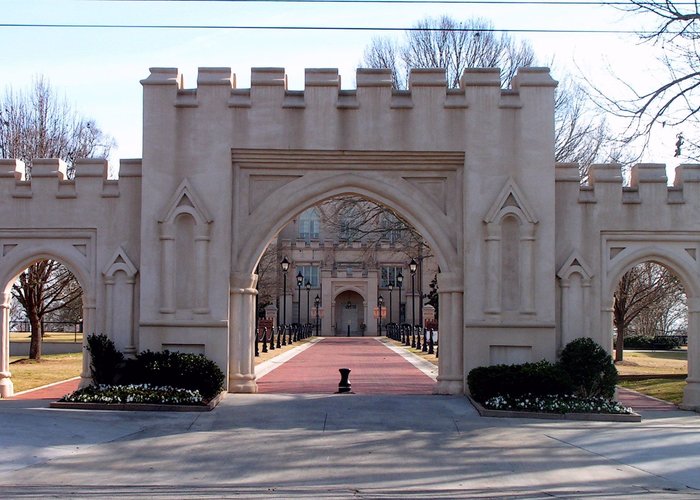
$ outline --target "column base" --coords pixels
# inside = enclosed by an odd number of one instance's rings
[[[700,411],[700,381],[694,380],[687,380],[687,384],[684,390],[684,394],[682,404],[679,406],[683,409],[691,410]]]
[[[80,380],[78,388],[81,389],[89,386],[92,385],[92,380],[91,376],[81,373]]]
[[[228,392],[233,393],[257,393],[258,391],[256,380],[254,375],[233,374],[229,379]]]
[[[464,394],[464,388],[462,379],[451,379],[440,377],[438,377],[437,385],[435,390],[435,394],[450,395],[460,395]]]
[[[14,386],[12,381],[10,372],[0,372],[0,398],[8,398],[14,396]]]

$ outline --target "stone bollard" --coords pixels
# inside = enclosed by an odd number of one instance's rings
[[[351,370],[347,368],[342,368],[338,370],[340,371],[341,378],[340,382],[338,386],[338,393],[349,393],[351,390],[351,385],[349,381],[349,375]]]

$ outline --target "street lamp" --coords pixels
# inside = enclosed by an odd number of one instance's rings
[[[411,274],[412,290],[412,323],[411,327],[412,333],[412,347],[416,347],[415,338],[415,276],[417,268],[417,263],[413,258],[409,264],[409,269]]]
[[[307,324],[310,324],[310,293],[311,285],[310,281],[307,280],[305,286],[307,293]]]
[[[283,274],[283,325],[286,325],[286,296],[287,278],[287,274],[290,264],[290,263],[285,255],[280,264]]]
[[[321,300],[320,299],[319,295],[317,294],[314,301],[316,312],[316,336],[319,336],[319,308]]]
[[[401,292],[403,281],[403,276],[400,272],[396,277],[396,283],[398,288],[399,298],[399,310],[401,310]],[[401,321],[401,319],[399,315],[399,324]]]
[[[391,283],[388,283],[389,295],[389,323],[393,325],[392,308],[392,294],[394,286],[393,282],[389,282]]]
[[[384,303],[384,301],[383,296],[380,295],[378,299],[379,315],[378,314],[379,324],[379,336],[381,336],[382,332],[382,326],[381,322],[382,318],[382,307]]]
[[[301,292],[301,288],[303,284],[303,280],[304,278],[301,272],[299,271],[296,277],[297,284],[298,288],[298,323],[301,324],[301,318],[300,311],[301,301],[300,296]]]

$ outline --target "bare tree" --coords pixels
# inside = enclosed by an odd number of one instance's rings
[[[56,261],[50,260],[43,260],[32,265],[20,275],[11,292],[13,298],[23,307],[31,329],[30,352],[30,359],[41,360],[41,344],[43,335],[42,322],[46,316],[63,308],[82,304],[82,291],[75,278],[66,267]]]
[[[407,88],[410,68],[420,67],[445,68],[449,88],[458,88],[464,70],[470,68],[501,67],[501,80],[504,87],[509,85],[518,68],[531,66],[537,62],[534,52],[528,43],[514,40],[510,36],[494,32],[491,23],[483,19],[471,19],[461,23],[444,15],[438,19],[428,18],[417,22],[413,29],[407,32],[403,41],[398,43],[387,37],[375,37],[365,51],[363,64],[371,68],[391,68],[394,84],[397,89]],[[555,161],[579,163],[581,176],[585,180],[590,164],[613,161],[625,163],[627,159],[620,154],[617,142],[610,133],[604,118],[594,110],[587,93],[581,85],[566,79],[558,87],[555,103],[556,146]]]
[[[664,308],[676,307],[679,298],[685,297],[682,285],[676,276],[663,266],[652,262],[647,262],[635,266],[623,275],[614,294],[613,321],[617,336],[615,350],[615,361],[623,361],[624,338],[632,324],[646,311],[650,308],[654,309],[662,303],[668,304]]]
[[[115,144],[113,139],[101,131],[92,120],[81,117],[65,99],[59,99],[56,92],[45,78],[37,77],[28,91],[17,91],[7,87],[4,97],[0,101],[0,157],[21,159],[27,164],[27,174],[31,175],[31,161],[36,158],[61,158],[67,162],[71,171],[74,160],[87,157],[106,158]],[[13,288],[13,297],[23,306],[32,330],[30,358],[41,359],[41,321],[44,315],[56,310],[57,307],[72,304],[80,293],[80,288],[70,272],[67,276],[55,261],[40,261],[30,267],[22,273]],[[62,294],[70,290],[69,298],[76,294],[75,299],[67,300]]]
[[[617,78],[626,90],[626,97],[596,90],[597,99],[604,109],[627,121],[628,126],[623,138],[626,143],[641,142],[644,149],[648,146],[650,134],[655,127],[674,127],[677,139],[674,156],[696,161],[700,158],[700,134],[698,130],[698,118],[700,90],[700,58],[697,45],[700,38],[700,12],[697,4],[662,0],[629,0],[629,5],[620,8],[654,20],[656,26],[654,30],[640,33],[639,37],[642,42],[661,47],[660,61],[664,74],[659,74],[662,82],[645,86],[639,82],[631,83]]]

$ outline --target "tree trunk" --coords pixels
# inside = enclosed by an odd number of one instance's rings
[[[39,361],[41,360],[42,335],[42,330],[40,318],[36,315],[32,314],[29,318],[31,334],[29,357],[31,359]]]
[[[618,301],[615,301],[615,304],[613,318],[614,325],[617,335],[615,345],[615,362],[619,362],[623,361],[624,341],[625,327],[624,314],[624,310],[618,306]]]

